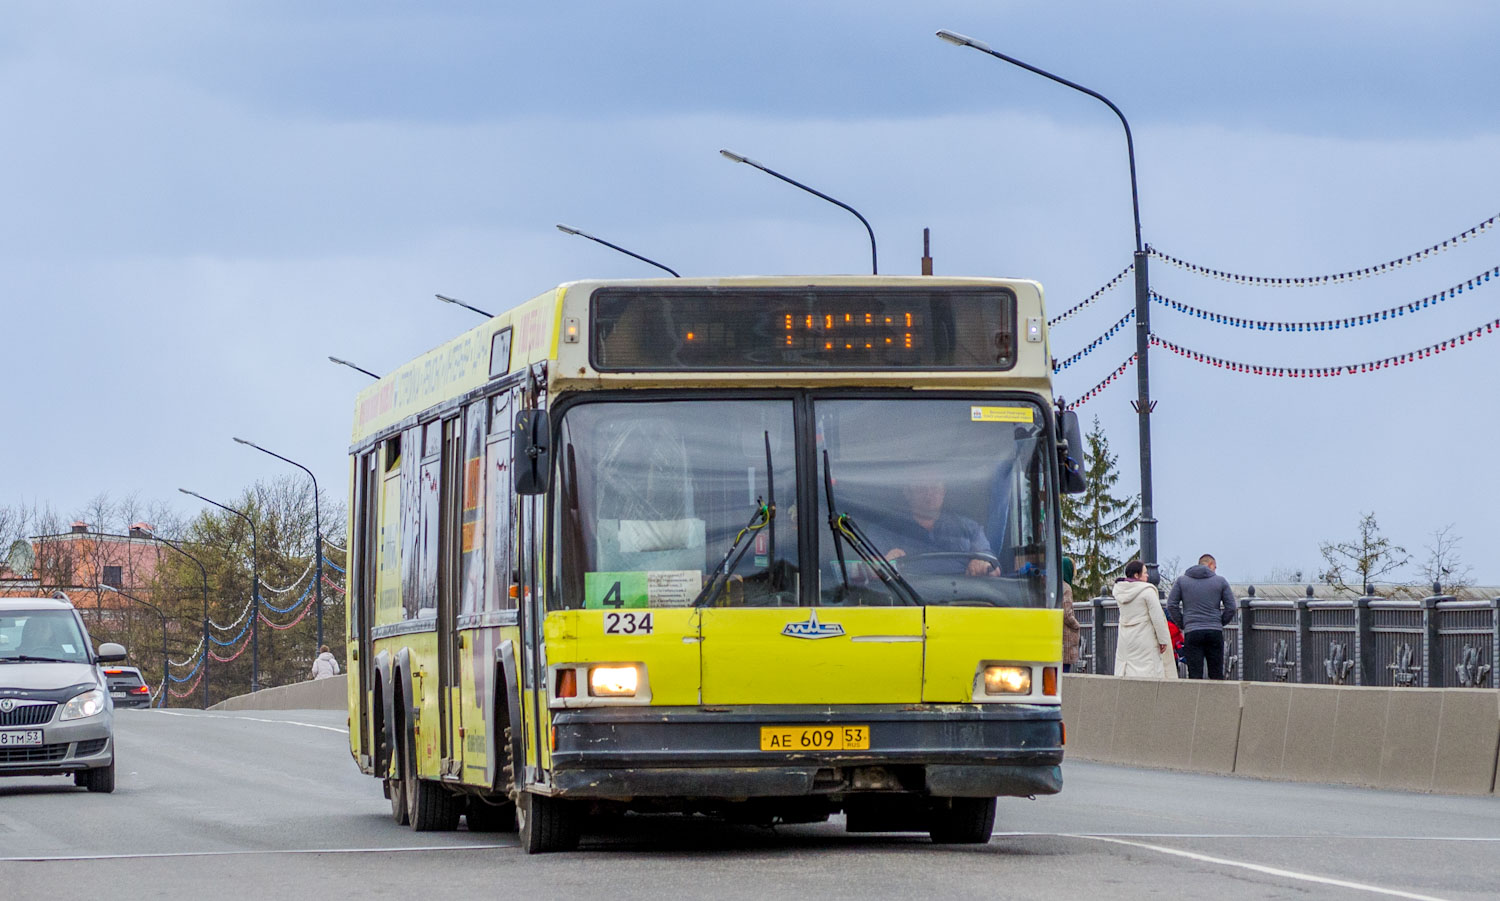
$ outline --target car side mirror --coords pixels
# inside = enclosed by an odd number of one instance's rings
[[[540,409],[522,410],[517,416],[512,445],[513,454],[512,469],[516,495],[538,495],[546,492],[550,473],[550,429],[546,413]]]
[[[1083,492],[1087,487],[1087,480],[1083,470],[1084,445],[1077,413],[1071,410],[1065,410],[1058,413],[1059,434],[1061,439],[1059,446],[1059,466],[1063,493],[1074,494]]]
[[[100,645],[97,650],[96,657],[100,663],[123,663],[127,658],[127,650],[123,645],[112,642],[107,642]]]

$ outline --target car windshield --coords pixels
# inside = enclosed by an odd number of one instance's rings
[[[71,610],[41,610],[37,611],[0,611],[0,662],[51,661],[89,663],[89,651],[74,614]]]
[[[1044,606],[1049,595],[1048,486],[1041,411],[1029,404],[1009,400],[822,400],[815,406],[819,449],[819,600],[828,605],[944,604],[986,606]],[[829,495],[838,518],[829,522]]]

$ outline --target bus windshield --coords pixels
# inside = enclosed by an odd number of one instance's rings
[[[794,511],[796,493],[793,403],[784,401],[689,401],[590,403],[569,408],[561,424],[558,443],[557,534],[564,606],[594,609],[689,606],[695,603],[796,606],[798,549]],[[712,597],[699,597],[720,569],[726,570]]]
[[[886,605],[916,603],[988,606],[1045,606],[1050,565],[1046,459],[1040,408],[1021,402],[927,399],[820,400],[815,408],[819,449],[819,604]],[[830,495],[839,518],[830,522],[828,505]],[[881,578],[894,571],[901,579]]]
[[[569,406],[559,424],[553,522],[559,588],[553,606],[595,609],[689,606],[886,606],[901,605],[1046,606],[1053,564],[1048,516],[1048,470],[1041,408],[1023,401],[813,398],[814,435],[798,438],[792,400],[696,400],[593,402]],[[798,515],[798,440],[815,456],[801,471],[816,482],[816,516]],[[799,538],[817,550],[815,566],[800,559]]]

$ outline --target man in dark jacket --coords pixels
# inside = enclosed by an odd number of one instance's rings
[[[1177,624],[1184,634],[1184,654],[1189,678],[1204,679],[1205,663],[1209,679],[1222,680],[1224,655],[1223,628],[1235,618],[1236,601],[1226,579],[1216,574],[1216,562],[1213,556],[1205,554],[1199,560],[1199,564],[1191,567],[1175,581],[1169,593],[1167,612],[1169,620]]]

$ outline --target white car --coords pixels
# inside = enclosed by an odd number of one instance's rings
[[[113,792],[115,784],[115,764],[112,731],[113,704],[100,664],[124,661],[127,650],[119,644],[105,643],[95,652],[81,618],[68,601],[36,598],[0,599],[0,776],[72,775],[75,784],[94,792]]]

